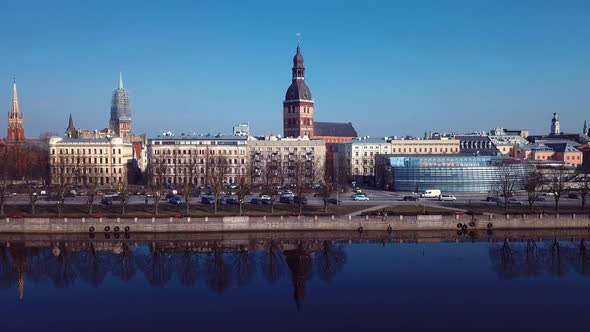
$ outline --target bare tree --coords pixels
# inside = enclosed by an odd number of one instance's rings
[[[590,193],[590,177],[588,173],[581,173],[579,177],[579,186],[581,202],[582,206],[582,210],[584,210],[586,203],[587,198],[589,193]]]
[[[154,201],[154,215],[158,215],[158,211],[160,200],[160,196],[163,190],[165,180],[166,168],[163,158],[156,157],[152,159],[152,163],[149,168],[150,176],[150,186],[152,194]]]
[[[533,209],[533,205],[538,199],[541,193],[545,180],[543,174],[537,171],[531,171],[527,174],[525,184],[525,188],[527,192],[527,198],[530,211]]]
[[[54,172],[53,177],[54,183],[52,183],[54,187],[56,196],[58,211],[58,217],[62,216],[65,200],[66,194],[69,187],[67,183],[67,178],[66,174],[67,168],[67,159],[63,156],[61,156],[55,160],[53,171]]]
[[[97,195],[97,189],[98,185],[97,181],[91,182],[90,181],[86,183],[86,204],[88,209],[88,213],[90,216],[93,212],[93,205],[95,198]]]
[[[4,217],[5,213],[4,208],[5,210],[5,205],[7,197],[7,185],[8,181],[7,172],[8,168],[7,151],[7,147],[0,147],[0,216]]]
[[[515,190],[516,184],[516,179],[513,167],[509,165],[505,165],[500,167],[495,190],[504,198],[503,203],[505,212],[508,208],[508,203],[509,199],[513,194]]]
[[[324,206],[324,213],[328,213],[328,203],[334,192],[334,187],[335,183],[333,180],[333,172],[325,168],[322,171],[321,167],[318,173],[323,174],[323,178],[321,179],[319,188],[318,189],[318,193],[322,199]]]
[[[237,195],[239,206],[239,215],[241,216],[243,213],[243,206],[245,197],[250,193],[251,183],[248,181],[249,177],[247,176],[241,176],[239,182],[239,187],[237,191]]]
[[[126,206],[128,205],[129,199],[130,194],[129,189],[127,182],[127,177],[125,176],[122,181],[118,186],[119,195],[120,199],[121,210],[121,214],[124,215],[126,214]]]
[[[283,183],[284,171],[283,162],[281,158],[281,155],[275,152],[276,153],[270,153],[265,157],[264,162],[262,166],[261,172],[263,179],[263,194],[269,196],[271,203],[271,213],[274,213],[274,205],[276,201],[280,194],[279,190],[279,186]]]
[[[218,213],[218,205],[220,196],[224,189],[226,182],[226,177],[228,173],[228,162],[226,158],[222,157],[215,158],[211,155],[208,165],[209,167],[208,182],[214,197],[214,213]]]
[[[194,160],[189,158],[188,163],[185,164],[184,173],[185,174],[184,181],[184,194],[186,209],[186,215],[189,216],[190,214],[190,203],[191,195],[195,186],[197,182],[196,177],[197,172],[196,159]]]
[[[550,173],[549,183],[549,187],[553,195],[555,203],[555,211],[558,211],[560,199],[565,191],[566,187],[566,183],[567,183],[569,179],[568,172],[563,167],[559,167]]]
[[[318,167],[310,155],[296,155],[294,161],[290,165],[292,168],[291,176],[295,185],[296,199],[298,204],[299,214],[302,214],[304,205],[307,199],[308,194],[313,191],[313,186],[317,183]]]

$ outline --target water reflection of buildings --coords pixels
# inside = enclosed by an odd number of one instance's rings
[[[231,287],[242,287],[247,285],[260,273],[269,284],[273,284],[285,276],[288,270],[292,275],[297,306],[301,305],[306,281],[310,279],[313,260],[322,260],[326,256],[318,252],[338,252],[336,263],[343,265],[345,261],[345,254],[341,245],[328,241],[270,240],[255,240],[251,241],[157,241],[138,243],[119,241],[80,241],[0,242],[0,288],[11,288],[18,287],[20,300],[24,295],[24,281],[51,281],[55,287],[64,288],[72,286],[78,279],[98,288],[109,275],[128,282],[135,276],[141,275],[153,287],[165,287],[175,276],[180,284],[185,287],[193,287],[201,280],[214,292],[222,293]],[[342,266],[333,269],[333,263],[318,262],[317,268],[327,267],[331,271],[316,271],[319,276],[332,275],[341,270]]]

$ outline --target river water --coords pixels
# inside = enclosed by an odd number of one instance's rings
[[[438,330],[461,331],[563,330],[588,326],[590,302],[590,253],[587,233],[546,233],[465,234],[445,233],[377,234],[339,233],[300,233],[136,235],[90,239],[86,236],[0,235],[0,325],[4,331],[323,331],[333,330],[344,331],[385,330],[414,331]]]

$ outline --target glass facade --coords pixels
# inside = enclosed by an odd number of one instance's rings
[[[439,189],[444,192],[489,192],[493,190],[507,171],[514,179],[515,189],[522,189],[529,169],[527,165],[506,157],[488,156],[389,156],[389,165],[391,169],[393,191],[406,192],[422,191],[430,189]]]

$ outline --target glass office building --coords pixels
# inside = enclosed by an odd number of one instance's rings
[[[422,191],[430,189],[439,189],[444,192],[489,192],[497,188],[499,181],[507,173],[513,178],[516,190],[522,189],[530,166],[517,160],[508,157],[496,156],[438,155],[417,156],[382,155],[377,157],[377,166],[376,183],[383,188],[395,191],[407,192]]]

